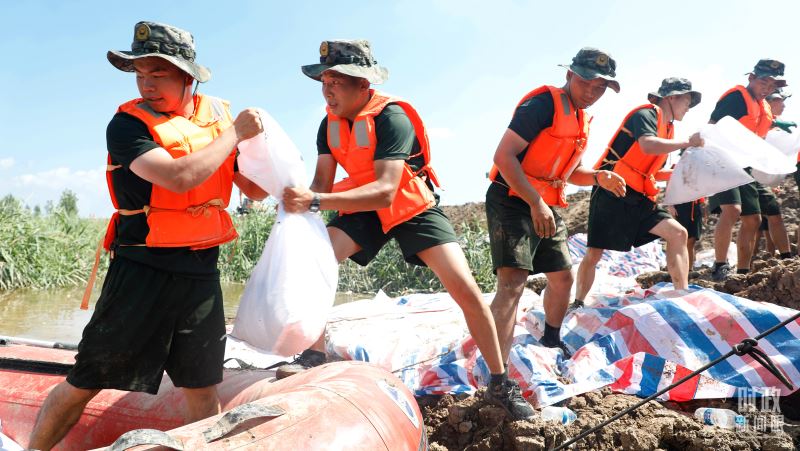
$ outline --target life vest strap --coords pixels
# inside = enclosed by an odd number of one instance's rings
[[[413,173],[413,177],[422,176],[431,181],[435,187],[439,187],[441,186],[439,182],[438,178],[432,167],[429,163],[427,163],[419,169]]]
[[[122,167],[122,165],[117,165],[107,164],[106,171],[109,172],[113,171]]]
[[[189,207],[185,210],[193,216],[191,217],[197,217],[201,215],[207,218],[211,216],[210,208],[215,208],[219,210],[223,210],[225,208],[225,204],[222,199],[217,198],[209,201],[201,205]]]
[[[612,154],[618,159],[614,160],[610,160],[606,158],[602,159],[603,164],[608,164],[612,166],[612,167],[619,163],[623,164],[637,174],[645,178],[651,178],[655,179],[653,175],[647,174],[641,171],[633,166],[629,163],[624,160],[613,148],[609,147],[607,149],[608,153]]]
[[[554,188],[558,189],[563,187],[567,184],[564,180],[555,178],[553,179],[540,177],[536,177],[526,176],[529,180],[532,179],[544,183],[548,184]],[[492,183],[496,183],[508,189],[512,189],[508,184],[503,183],[496,180],[492,180]]]
[[[617,161],[617,163],[621,163],[628,167],[630,169],[637,174],[645,178],[647,178],[655,180],[654,174],[648,174],[641,171],[622,159],[621,159]]]
[[[602,164],[607,164],[612,166],[613,167],[618,162],[622,160],[622,157],[611,147],[607,147],[606,150],[605,156],[602,160]],[[606,157],[610,154],[611,154],[616,157],[616,160],[611,160]]]
[[[80,307],[81,310],[88,310],[89,302],[93,288],[95,283],[101,255],[103,250],[103,240],[101,239],[98,244],[95,255],[94,261],[90,275],[82,300]]]
[[[186,208],[185,211],[195,217],[202,215],[207,218],[211,216],[211,212],[209,209],[214,208],[221,210],[225,209],[225,202],[221,199],[217,198],[209,201],[203,204]],[[181,211],[181,210],[153,207],[146,205],[141,208],[136,210],[120,209],[116,211],[123,216],[130,216],[140,214],[144,214],[147,216],[154,212]]]
[[[150,207],[146,205],[141,209],[136,210],[118,209],[117,211],[120,215],[125,216],[130,216],[145,213],[146,215],[149,214]]]
[[[551,178],[531,177],[538,181],[548,184],[554,188],[558,189],[563,188],[566,184],[565,180],[564,180],[557,178]]]

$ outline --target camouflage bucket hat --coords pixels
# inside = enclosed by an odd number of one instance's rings
[[[652,92],[648,94],[648,99],[651,103],[655,104],[663,98],[669,96],[680,95],[688,93],[691,94],[691,99],[690,108],[692,108],[700,103],[702,97],[700,92],[692,90],[692,84],[687,78],[670,77],[663,80],[660,87],[657,92]]]
[[[784,100],[792,96],[792,94],[787,90],[783,88],[779,88],[773,92],[766,97],[766,100],[772,100],[779,99]]]
[[[620,92],[620,85],[615,79],[616,62],[609,54],[598,49],[590,47],[583,47],[572,60],[571,65],[558,65],[568,69],[582,78],[588,80],[592,80],[598,78],[602,78],[608,81],[608,86],[616,92]]]
[[[347,75],[366,79],[373,84],[380,84],[388,79],[388,69],[378,65],[372,54],[370,43],[365,40],[335,40],[322,42],[319,49],[321,63],[302,66],[301,69],[304,74],[315,80],[320,81],[322,73],[328,70],[332,70]]]
[[[784,77],[785,64],[777,60],[766,58],[758,61],[758,62],[752,71],[746,74],[747,75],[753,74],[758,78],[772,78],[776,80],[778,88],[787,86],[787,83]]]
[[[196,56],[193,36],[187,31],[169,25],[152,22],[143,21],[137,23],[134,28],[134,36],[130,51],[116,51],[112,50],[107,53],[107,58],[112,65],[120,70],[127,72],[134,72],[133,61],[140,58],[149,57],[158,57],[168,61],[190,75],[199,82],[207,82],[211,77],[211,73],[207,68],[194,62]]]

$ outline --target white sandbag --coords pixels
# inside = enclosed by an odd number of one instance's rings
[[[334,302],[338,277],[338,266],[326,228],[319,214],[307,212],[302,214],[287,214],[279,203],[277,220],[271,231],[263,252],[244,289],[231,335],[269,353],[287,356],[299,353],[314,343],[323,333],[329,311]],[[266,132],[240,144],[239,167],[243,174],[280,199],[285,186],[307,186],[305,172],[299,152],[274,119],[261,111]]]
[[[800,150],[800,133],[796,130],[791,133],[786,132],[780,129],[774,128],[768,132],[765,138],[766,142],[777,148],[781,152],[792,160],[796,160],[798,153]]]
[[[775,147],[790,159],[787,166],[783,168],[786,173],[776,174],[768,174],[757,169],[753,169],[752,174],[754,179],[767,186],[776,186],[781,184],[786,181],[786,174],[791,173],[795,171],[798,152],[800,149],[800,133],[788,133],[780,129],[771,129],[765,137],[766,142]]]
[[[689,202],[727,190],[750,182],[754,179],[743,170],[737,162],[725,150],[711,146],[707,140],[705,148],[688,148],[676,165],[666,189],[662,204],[667,205],[674,205]]]
[[[663,202],[667,206],[693,201],[701,197],[709,196],[750,182],[755,179],[742,170],[747,167],[753,168],[753,173],[764,175],[765,180],[773,180],[767,174],[782,177],[794,171],[796,163],[779,150],[746,128],[739,121],[727,116],[715,124],[707,124],[699,131],[706,144],[701,148],[690,148],[686,150],[676,166],[668,184]]]
[[[23,448],[17,443],[7,436],[2,433],[2,424],[0,421],[0,451],[23,451]]]
[[[258,136],[241,142],[238,147],[240,154],[238,158],[238,166],[240,173],[278,199],[282,196],[283,188],[291,186],[307,186],[305,168],[301,154],[295,145],[275,119],[264,110],[258,109],[265,131]],[[270,153],[269,149],[276,149],[276,152]]]
[[[738,121],[727,115],[715,124],[706,124],[701,131],[701,135],[706,142],[706,146],[711,146],[726,150],[734,160],[738,162],[741,168],[751,167],[768,174],[788,174],[794,171],[794,166],[796,162],[775,147],[746,128]]]
[[[765,186],[771,187],[780,185],[786,181],[787,174],[768,174],[763,172],[756,169],[753,169],[751,172],[752,177],[761,184]]]

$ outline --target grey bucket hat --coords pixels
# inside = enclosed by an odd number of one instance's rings
[[[654,104],[658,103],[662,98],[675,95],[680,95],[688,93],[691,94],[691,99],[690,108],[692,108],[701,102],[702,96],[700,92],[693,90],[691,82],[687,78],[669,77],[663,80],[660,87],[657,92],[652,92],[648,94],[648,100]]]
[[[773,78],[776,82],[778,88],[787,86],[787,82],[784,77],[785,64],[777,60],[769,58],[765,58],[760,60],[759,60],[752,71],[747,73],[746,75],[752,74],[758,78]]]
[[[370,43],[366,40],[333,40],[322,42],[319,49],[320,63],[302,66],[301,69],[304,74],[315,80],[320,81],[323,71],[332,70],[347,75],[366,79],[373,84],[380,84],[388,79],[388,69],[378,65],[372,54]]]
[[[107,58],[112,65],[120,70],[127,72],[134,72],[133,61],[140,58],[149,57],[158,57],[168,61],[190,75],[199,82],[207,82],[211,77],[211,72],[205,67],[195,63],[195,48],[193,36],[188,31],[168,25],[154,22],[142,21],[135,24],[133,42],[131,46],[131,51],[116,51],[112,50],[107,53]]]
[[[772,100],[779,99],[784,100],[792,96],[792,95],[787,89],[783,88],[779,88],[773,92],[766,97],[766,100]]]
[[[571,65],[558,65],[567,68],[584,79],[591,80],[598,78],[602,78],[608,81],[608,86],[619,94],[620,88],[619,82],[615,80],[616,61],[609,54],[601,50],[590,47],[583,47],[572,60]]]

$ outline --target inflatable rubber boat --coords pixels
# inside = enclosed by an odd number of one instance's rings
[[[218,389],[223,414],[184,426],[184,399],[180,389],[173,386],[166,374],[157,395],[104,390],[89,403],[77,424],[55,449],[60,450],[83,450],[106,447],[113,450],[140,449],[233,449],[283,450],[320,449],[419,450],[428,448],[421,414],[412,394],[393,373],[362,362],[345,361],[327,364],[279,381],[275,380],[273,370],[226,370]],[[49,391],[62,381],[74,360],[75,351],[16,344],[0,345],[0,418],[5,435],[24,446],[27,442],[37,414]]]

